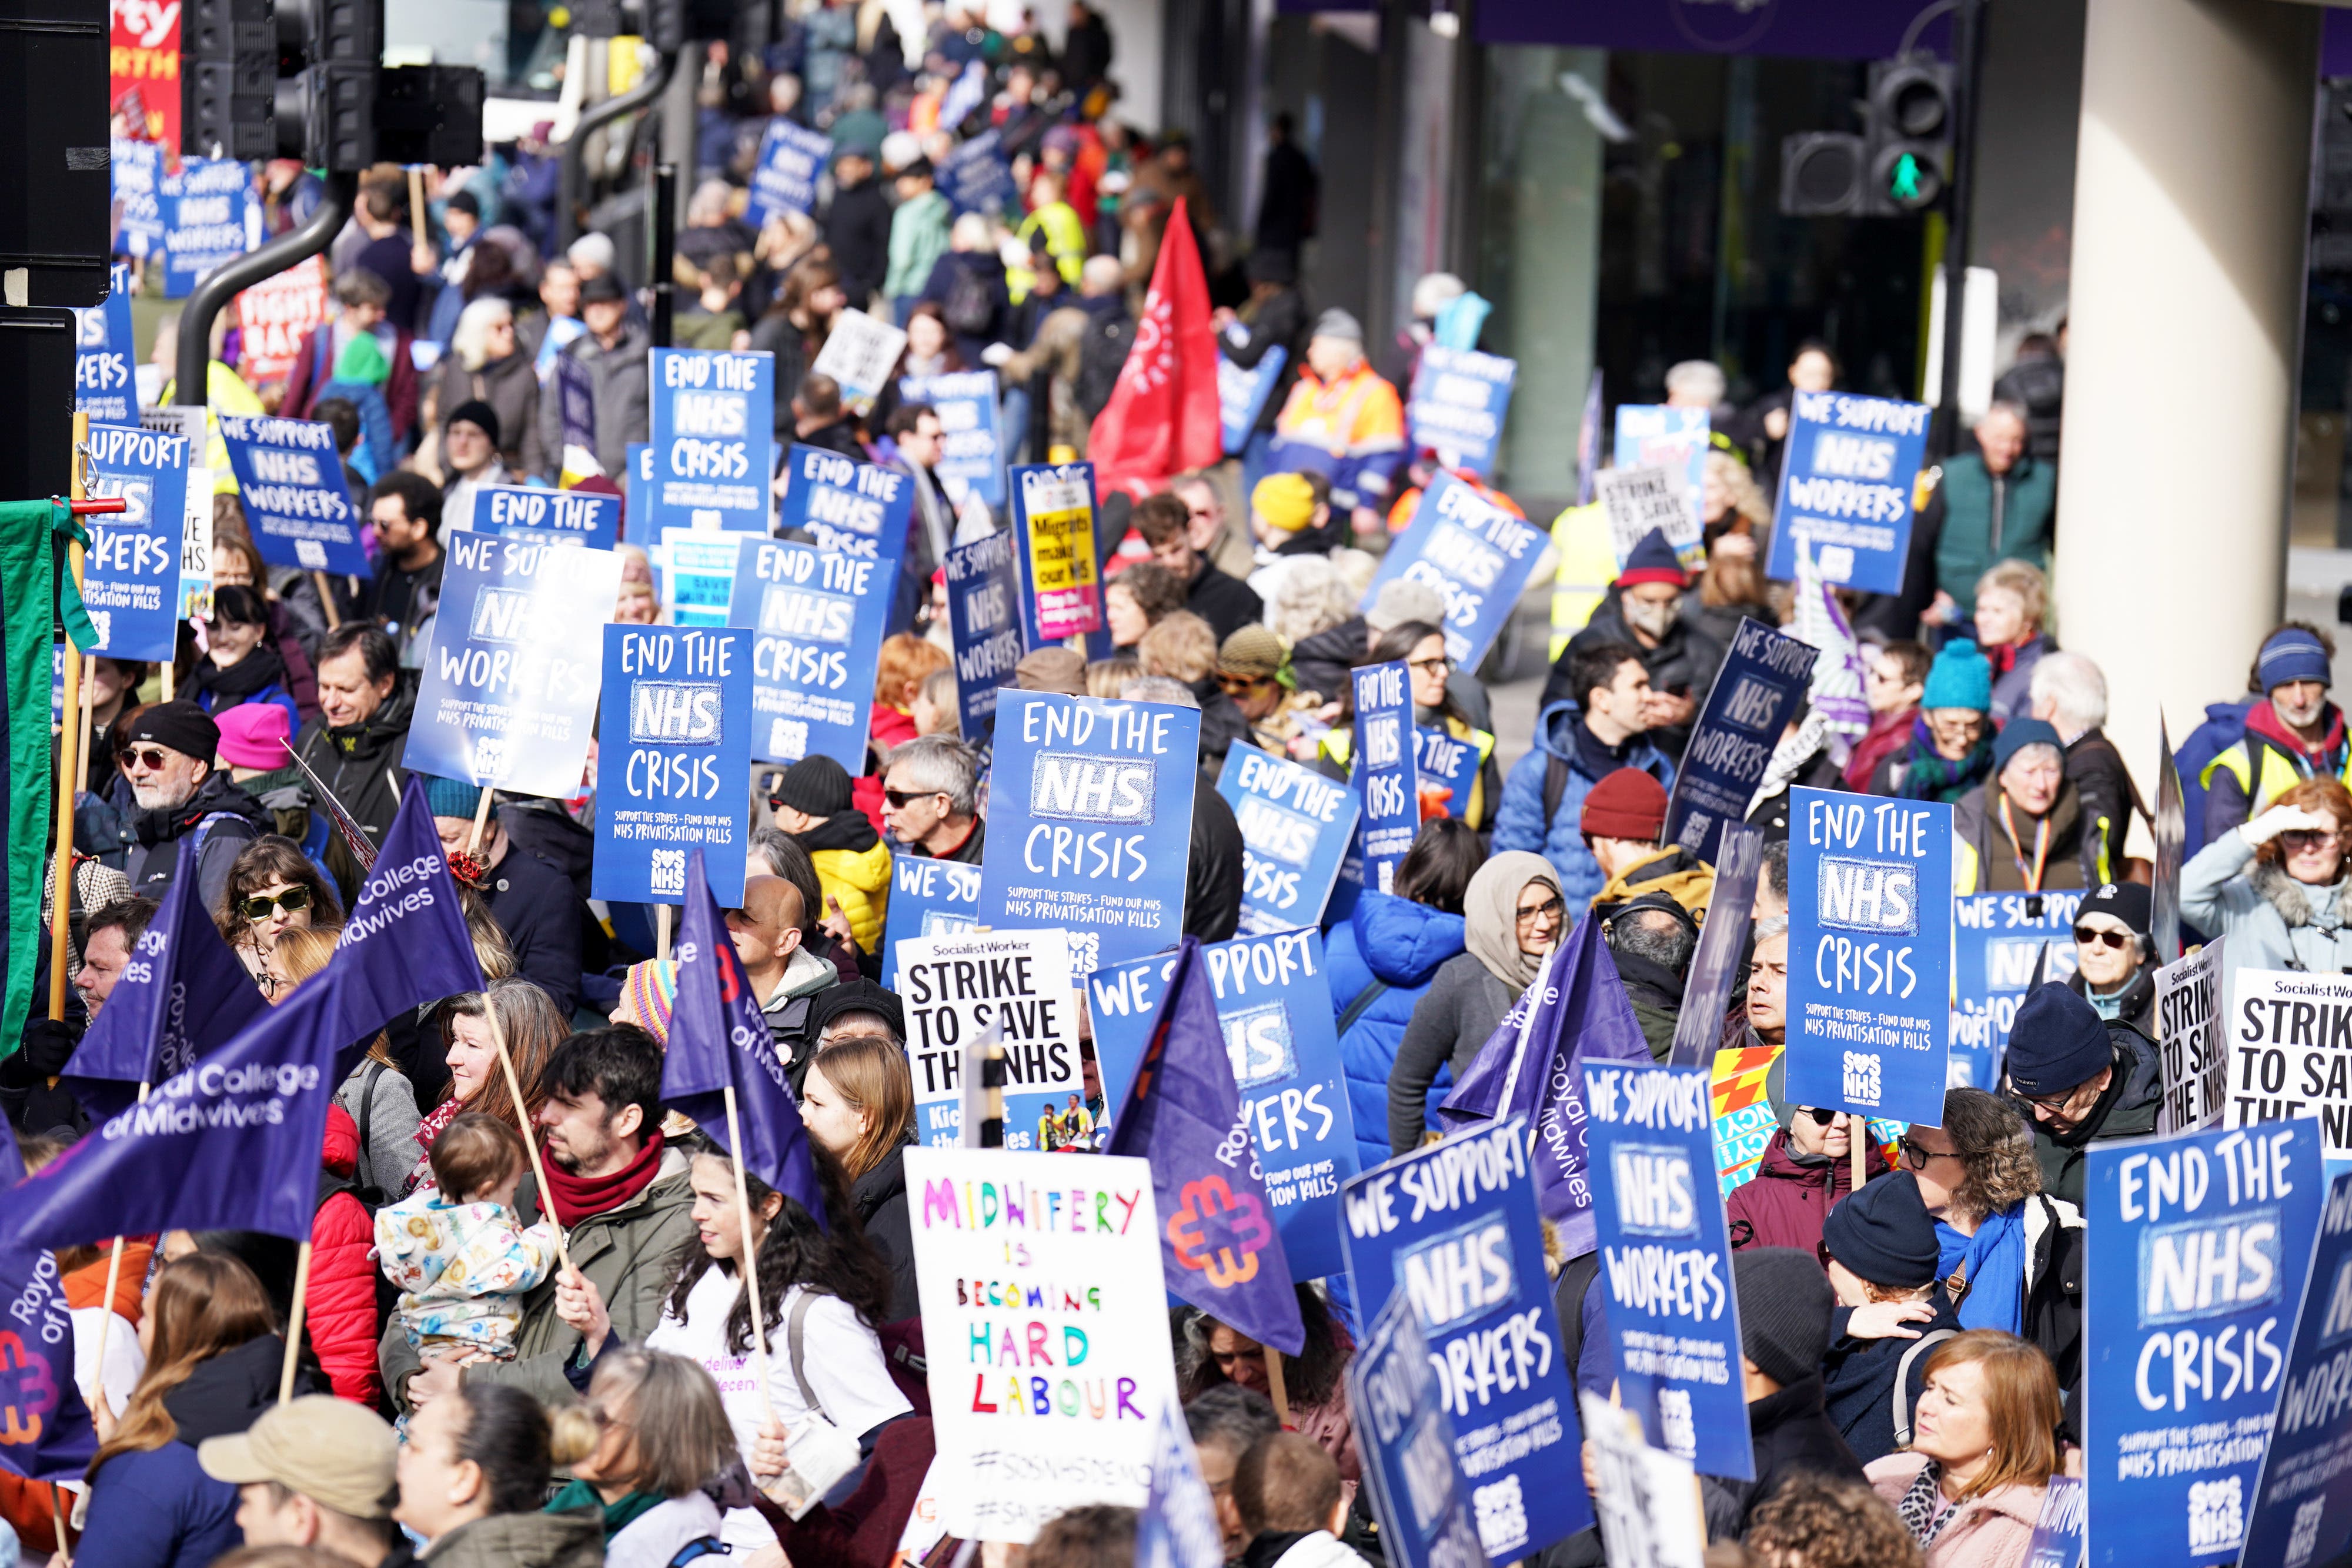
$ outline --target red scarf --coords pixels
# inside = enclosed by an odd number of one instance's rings
[[[609,1176],[585,1178],[568,1172],[550,1160],[546,1165],[549,1206],[559,1222],[568,1229],[594,1216],[606,1213],[632,1200],[647,1186],[658,1173],[664,1150],[663,1134],[656,1127],[633,1163]]]

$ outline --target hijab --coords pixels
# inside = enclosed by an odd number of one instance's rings
[[[1558,874],[1543,856],[1530,852],[1505,852],[1492,855],[1474,875],[1465,894],[1467,950],[1516,995],[1535,981],[1544,956],[1522,951],[1517,935],[1517,910],[1526,885],[1538,881],[1556,894],[1560,891]]]

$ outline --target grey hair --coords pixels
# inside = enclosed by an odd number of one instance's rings
[[[1724,401],[1727,389],[1727,377],[1719,365],[1708,360],[1687,360],[1673,365],[1665,374],[1664,384],[1669,395],[1686,392],[1702,395],[1703,403],[1710,407]]]
[[[1276,581],[1265,622],[1288,648],[1308,637],[1343,623],[1357,614],[1358,595],[1350,587],[1339,565],[1328,559],[1310,555],[1293,557]]]
[[[1784,915],[1769,916],[1756,923],[1752,934],[1752,945],[1759,946],[1768,941],[1787,936],[1790,929],[1790,919]]]
[[[467,371],[478,371],[488,361],[488,333],[500,321],[513,322],[516,315],[510,301],[497,296],[488,294],[466,304],[452,332],[450,350]]]
[[[1664,909],[1647,907],[1624,912],[1610,920],[1605,929],[1611,946],[1658,964],[1669,971],[1679,975],[1693,955],[1697,941],[1696,931]]]
[[[1119,694],[1123,700],[1150,702],[1199,710],[1200,704],[1195,695],[1181,682],[1168,676],[1150,675],[1139,677],[1127,683]]]
[[[1237,1384],[1224,1383],[1205,1389],[1183,1408],[1190,1435],[1196,1447],[1214,1444],[1229,1450],[1237,1458],[1263,1438],[1276,1434],[1280,1425],[1267,1397]],[[1202,1335],[1199,1347],[1205,1353],[1205,1339]],[[1187,1322],[1188,1336],[1192,1332],[1192,1321]]]
[[[890,753],[884,774],[903,765],[909,769],[909,780],[918,789],[949,795],[950,818],[970,818],[976,814],[979,768],[976,753],[960,738],[941,734],[923,737],[903,743]]]
[[[1760,865],[1760,873],[1766,885],[1785,903],[1789,896],[1789,847],[1787,840],[1779,840],[1764,845]]]
[[[1990,402],[1982,414],[1979,416],[1980,421],[1998,413],[2014,419],[2021,427],[2030,428],[2030,414],[2025,405],[2012,399],[2000,398]]]
[[[2029,688],[2030,701],[2037,706],[2046,700],[2053,705],[2062,736],[2099,727],[2108,717],[2108,695],[2103,673],[2095,662],[2080,653],[2055,651],[2044,653],[2033,667]]]

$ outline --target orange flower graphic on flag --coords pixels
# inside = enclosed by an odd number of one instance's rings
[[[1213,1174],[1185,1184],[1181,1190],[1181,1207],[1167,1221],[1166,1235],[1180,1262],[1189,1270],[1202,1272],[1210,1283],[1221,1289],[1241,1285],[1255,1278],[1259,1266],[1258,1254],[1274,1242],[1275,1230],[1255,1194],[1236,1194],[1222,1176]],[[1212,1241],[1212,1228],[1223,1234],[1223,1240]]]

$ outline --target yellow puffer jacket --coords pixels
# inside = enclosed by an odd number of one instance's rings
[[[879,949],[891,876],[892,853],[886,844],[878,841],[866,850],[828,849],[813,852],[810,857],[824,894],[836,900],[850,922],[854,937],[860,950],[870,955]]]

